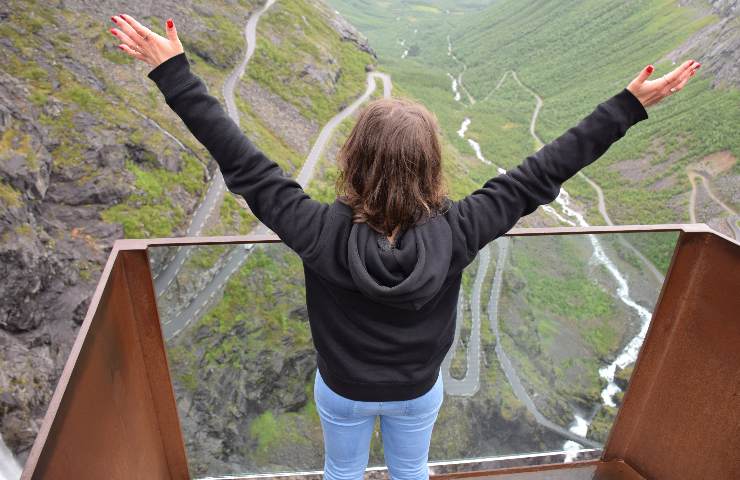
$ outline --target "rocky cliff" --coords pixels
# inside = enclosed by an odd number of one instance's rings
[[[236,2],[176,1],[85,2],[73,1],[53,2],[10,1],[0,4],[0,293],[0,434],[22,462],[29,451],[114,239],[182,235],[212,176],[216,165],[169,109],[146,74],[151,68],[122,54],[108,32],[110,15],[123,10],[161,32],[165,18],[174,17],[191,63],[217,97],[227,75],[244,53],[243,27],[252,12],[261,5],[257,0]],[[283,100],[300,106],[308,96],[345,89],[323,105],[331,113],[360,93],[353,84],[364,81],[364,65],[372,60],[367,42],[350,26],[317,1],[287,1],[275,8],[275,15],[285,15],[299,8],[305,23],[318,22],[333,27],[333,39],[345,49],[358,52],[357,65],[344,63],[350,56],[327,48],[321,60],[301,50],[292,50],[294,78],[282,78],[284,84],[300,78],[305,89],[287,95],[260,80],[270,73],[266,71],[250,82],[250,102],[264,95],[283,94]],[[296,23],[272,22],[270,43],[278,44],[300,27]],[[289,117],[270,118],[272,130],[290,132]],[[229,234],[233,225],[229,218],[214,218],[210,226]],[[324,120],[319,114],[307,121],[315,125]],[[307,140],[294,138],[287,143],[298,144]],[[254,134],[255,125],[244,129]]]
[[[700,8],[707,13],[718,17],[719,21],[705,27],[694,34],[678,48],[670,53],[667,57],[675,62],[693,55],[700,54],[705,67],[713,74],[712,86],[727,85],[740,86],[740,17],[740,3],[736,0],[706,0],[681,0],[678,5],[689,5]]]

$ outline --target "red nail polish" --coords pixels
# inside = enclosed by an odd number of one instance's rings
[[[115,17],[113,16],[110,17],[113,22],[116,23],[117,23],[117,21]]]
[[[124,50],[123,46],[119,45],[118,44],[118,48],[122,50]]]
[[[701,65],[702,64],[697,64],[696,66],[697,70]]]
[[[110,29],[110,31],[113,35],[117,35],[116,31],[114,29]]]
[[[654,68],[652,65],[648,65],[646,69],[648,74],[653,72]]]
[[[173,28],[173,23],[172,19],[168,19],[167,22],[167,27],[169,28]]]

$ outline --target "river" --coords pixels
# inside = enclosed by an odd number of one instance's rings
[[[640,330],[627,344],[612,362],[599,369],[599,374],[608,384],[601,392],[601,399],[604,406],[617,407],[613,397],[622,390],[614,382],[616,371],[635,362],[649,326],[652,312],[637,303],[630,295],[629,286],[626,279],[606,253],[599,239],[593,234],[587,235],[593,249],[592,260],[605,267],[616,283],[616,295],[627,306],[636,312],[640,320]],[[549,205],[542,205],[544,210],[562,222],[572,226],[590,226],[586,221],[583,214],[572,207],[570,194],[562,187],[555,202],[559,208],[559,212]],[[522,83],[514,71],[506,72],[491,93],[499,89],[509,73],[519,86],[531,93],[536,98],[536,106],[530,122],[530,133],[540,148],[544,145],[535,132],[535,126],[543,101],[536,93]],[[470,138],[466,138],[466,133],[472,121],[469,117],[465,117],[457,133],[461,138],[466,139],[480,161],[490,165],[494,165],[483,156],[479,143]],[[569,431],[580,437],[586,437],[594,412],[587,420],[581,413],[574,413],[574,420],[569,426]],[[573,440],[567,440],[563,447],[568,453],[566,461],[575,460],[582,445]],[[460,101],[460,92],[461,86],[455,76],[448,72],[448,76],[452,81],[452,89],[455,101]],[[448,55],[452,55],[452,46],[448,36]],[[498,173],[502,174],[506,172],[503,168],[496,166]]]

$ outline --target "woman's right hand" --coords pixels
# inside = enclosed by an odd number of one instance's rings
[[[688,81],[695,73],[701,64],[693,60],[688,60],[671,72],[655,80],[647,80],[655,68],[651,65],[646,66],[638,75],[626,88],[643,104],[641,105],[646,108],[657,103],[666,97],[681,90]]]
[[[168,59],[185,51],[179,39],[172,19],[166,20],[166,32],[167,38],[160,36],[141,24],[128,14],[120,14],[110,18],[120,29],[111,28],[110,32],[123,43],[118,47],[131,56],[145,62],[155,68]]]

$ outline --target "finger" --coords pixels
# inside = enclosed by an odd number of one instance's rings
[[[176,28],[174,24],[174,22],[171,18],[166,21],[166,30],[167,38],[171,41],[179,43],[179,41]]]
[[[127,24],[131,26],[136,33],[143,39],[151,40],[156,33],[153,32],[149,29],[141,24],[131,16],[127,14],[118,14]]]
[[[691,75],[689,74],[679,83],[673,87],[672,87],[674,91],[673,93],[680,91],[685,85],[688,81],[690,79]]]
[[[653,65],[647,65],[638,75],[636,79],[637,83],[641,83],[645,82],[652,73],[654,69]]]
[[[674,86],[682,81],[683,81],[684,78],[688,78],[690,74],[693,69],[694,61],[691,61],[691,63],[688,68],[680,72],[681,73],[670,81],[671,85]]]
[[[127,22],[119,15],[111,17],[111,18],[116,24],[120,28],[119,32],[123,32],[131,43],[129,45],[133,48],[140,50],[145,43],[142,37],[135,31],[131,25]]]
[[[668,86],[670,93],[674,93],[681,90],[688,80],[695,74],[696,70],[700,65],[698,62],[692,61],[688,69],[684,70],[679,77],[672,82]]]
[[[695,73],[697,69],[692,67],[684,76],[684,77],[677,85],[673,87],[676,91],[680,91]]]
[[[142,53],[133,49],[127,45],[123,44],[118,46],[118,48],[122,50],[130,56],[146,61],[145,59],[145,55]]]
[[[694,60],[687,60],[682,64],[671,72],[665,76],[667,83],[674,83],[680,77],[682,73],[688,70],[694,62]]]
[[[127,35],[123,32],[117,29],[113,28],[109,30],[113,35],[133,50],[139,51],[139,46]]]

